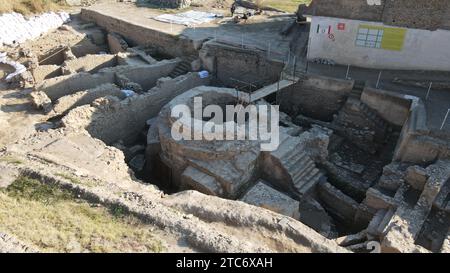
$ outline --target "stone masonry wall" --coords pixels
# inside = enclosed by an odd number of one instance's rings
[[[190,73],[174,79],[167,78],[163,78],[158,81],[157,86],[146,93],[120,101],[117,99],[108,98],[102,102],[98,102],[96,106],[85,105],[70,111],[67,116],[61,120],[66,127],[78,129],[86,129],[92,136],[101,140],[110,145],[121,140],[126,144],[133,143],[144,129],[146,125],[146,121],[154,117],[160,112],[161,108],[175,97],[188,90],[198,86],[209,84],[209,79],[201,79],[197,73]]]

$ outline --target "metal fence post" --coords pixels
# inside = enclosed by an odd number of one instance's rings
[[[296,73],[297,62],[297,58],[296,57],[298,56],[294,56],[293,72],[293,84],[295,84],[295,79],[296,81],[295,77]]]
[[[378,79],[376,85],[377,90],[379,88],[380,80],[381,82],[382,71],[380,71],[378,77]]]
[[[432,83],[431,81],[427,92],[426,99],[427,101],[429,98],[430,92],[432,87]]]
[[[448,109],[448,110],[441,126],[440,129],[441,131],[443,129],[445,125],[447,120],[450,113],[450,109]]]
[[[290,47],[288,50],[288,56],[287,65],[289,68],[290,60],[290,56],[291,52],[290,51]]]
[[[347,79],[348,81],[349,77],[350,69],[350,65],[348,65],[345,79]]]

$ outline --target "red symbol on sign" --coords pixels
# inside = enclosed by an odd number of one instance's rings
[[[337,29],[341,31],[345,30],[346,24],[344,23],[338,23],[337,28],[339,28]]]

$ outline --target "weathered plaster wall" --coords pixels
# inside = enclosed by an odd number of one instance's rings
[[[425,70],[435,70],[446,71],[450,70],[450,53],[447,49],[450,42],[450,31],[445,30],[427,31],[429,30],[409,29],[406,30],[406,36],[401,50],[391,50],[380,48],[373,48],[357,46],[356,42],[358,31],[360,25],[368,25],[378,27],[385,27],[382,23],[324,17],[313,17],[311,25],[310,42],[308,57],[311,60],[317,58],[330,59],[340,64],[372,68],[386,69]],[[339,24],[345,24],[345,29],[338,29]],[[330,27],[330,34],[327,32]]]

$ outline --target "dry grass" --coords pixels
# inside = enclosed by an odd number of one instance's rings
[[[20,160],[15,158],[16,157],[8,156],[2,156],[4,157],[0,157],[0,162],[6,162],[6,163],[18,165],[22,164],[24,163]]]
[[[48,11],[57,10],[62,8],[65,4],[65,0],[0,0],[0,13],[12,12],[12,11],[26,15],[37,13],[42,13]]]
[[[310,0],[257,0],[258,4],[271,7],[288,12],[296,12],[300,4],[308,4],[312,1]]]
[[[47,184],[42,184],[38,181],[25,177],[20,177],[6,189],[0,190],[0,230],[15,236],[21,240],[37,247],[43,252],[159,252],[163,250],[160,241],[153,237],[150,228],[140,222],[135,218],[124,214],[124,210],[120,208],[109,210],[105,208],[91,205],[84,201],[77,199],[69,192]]]

